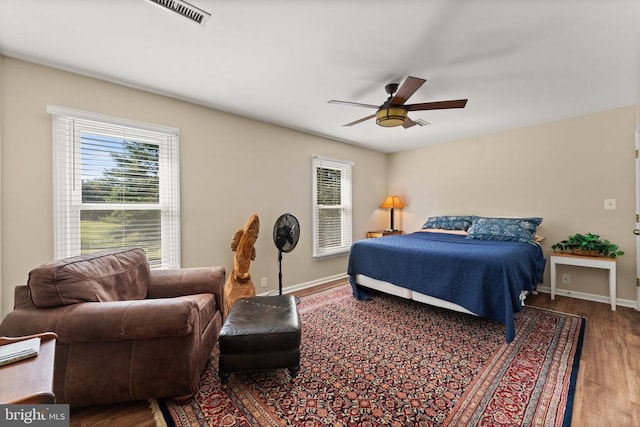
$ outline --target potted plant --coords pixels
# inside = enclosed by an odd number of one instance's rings
[[[619,246],[605,239],[601,239],[600,236],[592,233],[578,234],[571,235],[566,239],[552,245],[551,248],[556,251],[571,253],[576,255],[593,256],[599,256],[613,258],[624,255],[623,251],[619,250]]]

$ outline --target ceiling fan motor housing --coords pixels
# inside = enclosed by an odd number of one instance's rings
[[[385,90],[390,96],[394,94],[398,89],[399,85],[398,83],[390,83],[385,86]]]

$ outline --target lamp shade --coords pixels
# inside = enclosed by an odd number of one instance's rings
[[[381,205],[380,208],[399,208],[403,210],[404,206],[402,202],[398,196],[392,195],[394,196],[387,196]]]
[[[376,123],[383,127],[393,127],[400,126],[405,123],[407,116],[407,110],[401,107],[394,107],[390,106],[380,108],[376,113]]]

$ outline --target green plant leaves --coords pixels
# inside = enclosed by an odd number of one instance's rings
[[[592,233],[587,233],[583,234],[577,233],[568,237],[560,242],[553,244],[551,248],[558,251],[571,252],[575,249],[588,252],[595,252],[605,257],[615,258],[618,256],[624,255],[624,251],[619,250],[619,246],[605,239],[601,239],[599,235]]]

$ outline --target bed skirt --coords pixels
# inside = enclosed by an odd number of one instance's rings
[[[475,315],[479,315],[459,305],[442,299],[437,298],[395,285],[388,282],[372,278],[362,274],[356,274],[355,279],[357,284],[365,287],[389,294],[431,305],[460,312]],[[522,290],[519,297],[523,307],[525,305],[525,299],[529,292]]]

